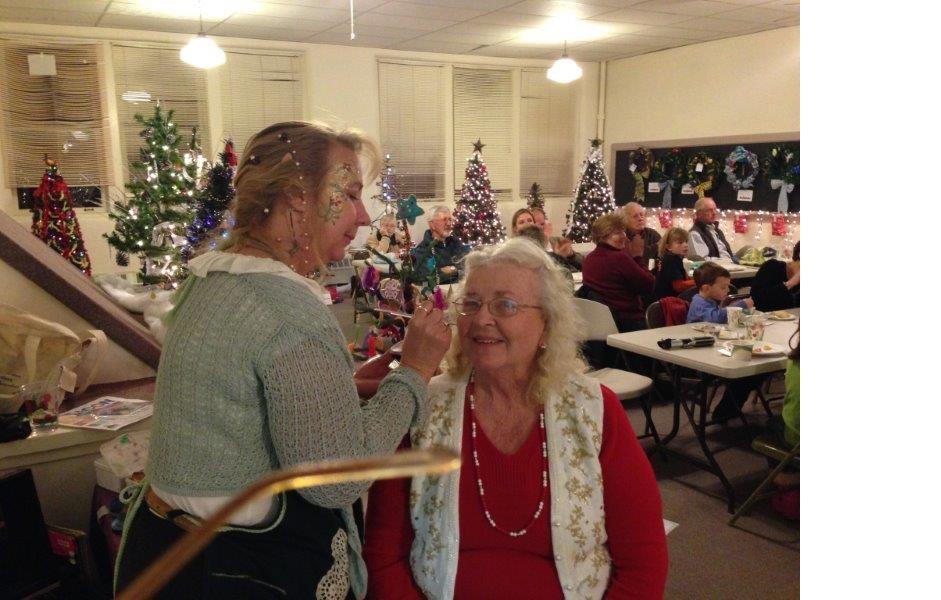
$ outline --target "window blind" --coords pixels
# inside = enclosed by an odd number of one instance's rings
[[[65,44],[0,41],[2,53],[0,96],[8,186],[15,187],[38,186],[45,168],[44,154],[59,161],[60,171],[70,186],[106,186],[111,182],[106,139],[107,121],[104,116],[103,101],[102,48],[100,44]],[[28,55],[41,53],[54,56],[57,74],[53,76],[30,76],[28,66]]]
[[[445,139],[446,135],[444,102],[445,98],[445,70],[443,66],[406,64],[380,61],[379,66],[380,131],[383,152],[391,155],[396,171],[396,180],[399,191],[406,196],[413,193],[419,199],[445,198]]]
[[[124,167],[129,173],[132,163],[140,160],[140,149],[145,143],[140,135],[141,125],[133,118],[136,113],[148,118],[153,116],[155,104],[158,100],[165,115],[170,110],[174,110],[174,121],[181,136],[183,148],[188,143],[192,127],[198,127],[199,139],[207,159],[212,145],[208,139],[209,129],[205,72],[180,61],[178,49],[130,46],[115,44],[112,49],[115,83],[116,103],[121,135],[122,151],[125,161]]]
[[[569,196],[572,192],[573,184],[573,148],[572,144],[575,109],[575,86],[559,84],[546,79],[545,70],[523,69],[521,74],[520,141],[520,193],[526,194],[534,181],[538,183],[545,194]]]
[[[224,137],[232,139],[237,153],[241,153],[251,136],[267,126],[279,122],[303,119],[303,89],[300,57],[296,55],[276,55],[242,52],[226,51],[227,62],[220,67],[221,102]]]
[[[454,143],[454,180],[458,193],[463,182],[468,159],[473,153],[472,144],[479,138],[485,145],[481,156],[487,165],[492,188],[499,200],[510,199],[511,190],[514,186],[512,165],[513,157],[512,147],[513,123],[512,73],[508,70],[461,68],[456,67],[453,71]]]

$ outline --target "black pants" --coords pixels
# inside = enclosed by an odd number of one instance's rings
[[[238,598],[316,598],[318,586],[326,575],[331,582],[335,577],[327,575],[334,563],[334,553],[331,546],[339,530],[345,530],[340,511],[323,508],[308,503],[294,491],[280,496],[284,504],[281,519],[268,529],[241,528],[221,533],[154,597],[172,600]],[[176,525],[154,514],[141,497],[137,510],[125,525],[125,534],[116,571],[116,590],[120,591],[186,533]],[[361,510],[356,509],[357,526],[362,531]],[[351,600],[355,597],[350,590],[345,597]],[[345,570],[340,575],[344,580],[349,576]]]

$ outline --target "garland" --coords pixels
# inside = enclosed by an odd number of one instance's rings
[[[685,170],[686,164],[686,158],[680,148],[673,148],[655,160],[651,179],[661,184],[662,198],[662,208],[672,208],[672,188],[681,186],[686,176]]]
[[[705,197],[707,191],[712,190],[717,176],[718,170],[716,161],[704,152],[698,152],[690,158],[686,165],[687,183],[693,187],[696,194],[699,198]],[[697,172],[696,167],[701,164],[701,170]]]
[[[799,150],[792,144],[781,144],[771,148],[770,153],[764,159],[764,168],[768,176],[770,186],[772,190],[780,189],[778,200],[778,211],[783,213],[788,211],[788,195],[799,182]]]
[[[728,181],[735,190],[748,189],[752,187],[760,171],[758,158],[756,154],[747,150],[742,146],[738,146],[726,157],[724,171]],[[746,171],[746,166],[752,170],[744,178],[738,177],[738,171],[741,166],[743,177]]]
[[[628,165],[635,180],[634,201],[643,203],[645,197],[644,180],[650,177],[654,161],[653,153],[649,150],[643,147],[639,147],[628,154]]]

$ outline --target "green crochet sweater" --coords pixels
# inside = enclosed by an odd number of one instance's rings
[[[401,367],[385,377],[376,395],[362,407],[353,381],[354,367],[339,326],[329,309],[301,283],[276,274],[210,272],[204,277],[191,276],[180,291],[163,349],[157,377],[148,479],[169,493],[193,496],[231,495],[272,470],[304,462],[392,453],[408,430],[423,418],[428,386],[415,371]],[[368,481],[299,490],[302,498],[325,508],[342,508],[349,531],[353,588],[359,592],[366,586],[355,524],[350,517],[350,506],[369,489]]]

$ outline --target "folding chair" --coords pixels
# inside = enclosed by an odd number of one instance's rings
[[[613,391],[621,402],[638,398],[645,417],[645,433],[638,438],[652,436],[659,445],[659,437],[652,420],[649,394],[653,386],[653,381],[645,376],[617,368],[603,368],[592,371],[588,371],[584,374],[595,379]],[[616,324],[608,306],[591,300],[574,298],[576,305],[587,326],[586,338],[591,341],[606,341],[609,335],[619,333]],[[623,361],[623,354],[619,351],[618,356]]]
[[[753,504],[759,500],[774,495],[762,492],[773,482],[774,478],[790,464],[799,464],[799,443],[795,444],[789,451],[778,443],[759,436],[752,443],[752,449],[772,459],[779,461],[777,465],[759,485],[743,504],[737,509],[728,522],[731,526],[751,508]]]
[[[649,305],[646,311],[645,316],[646,324],[648,329],[652,329],[666,326],[665,325],[665,321],[661,305],[659,301],[656,301]]]

